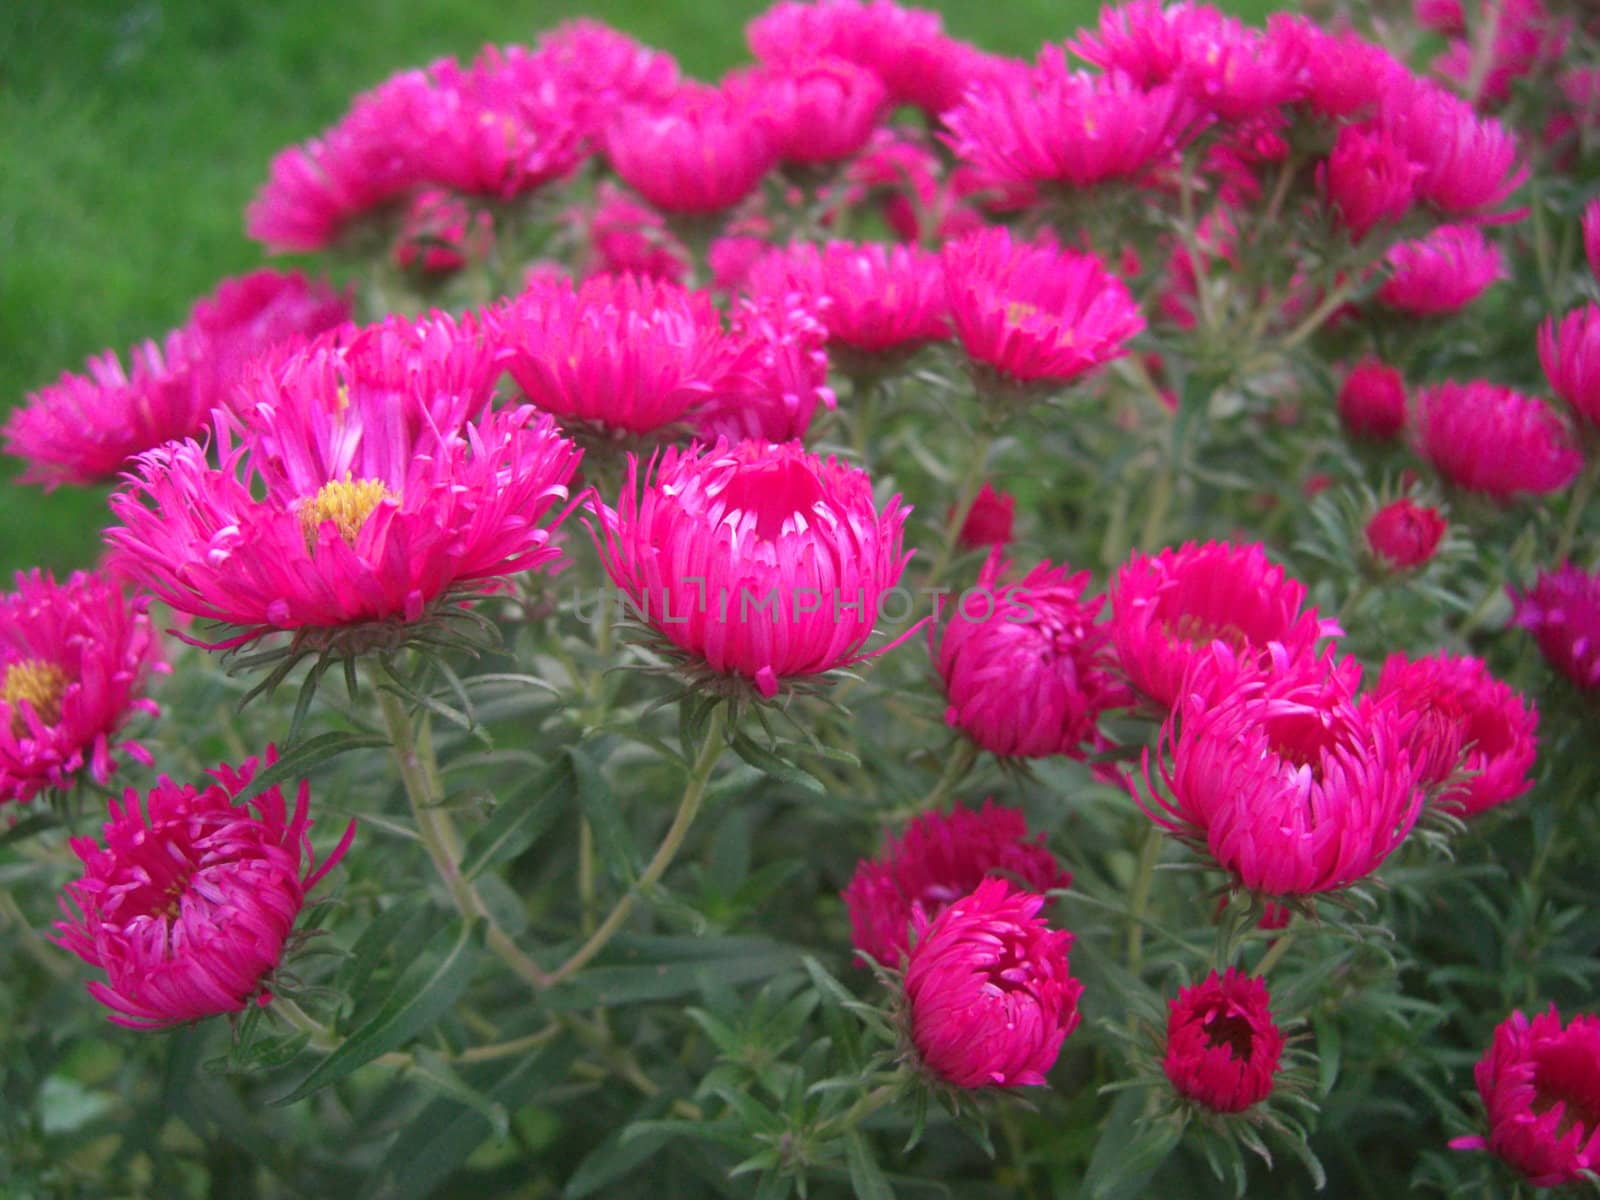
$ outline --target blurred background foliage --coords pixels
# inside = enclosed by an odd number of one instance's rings
[[[675,54],[687,72],[709,79],[747,58],[742,25],[766,6],[737,0],[551,0],[523,6],[490,0],[149,0],[6,0],[0,14],[0,412],[105,348],[123,355],[136,340],[160,336],[183,320],[191,303],[223,278],[261,266],[264,255],[243,234],[243,211],[278,148],[313,136],[340,116],[352,97],[395,71],[446,56],[471,58],[485,42],[532,42],[539,32],[576,16],[594,17]],[[0,572],[39,564],[61,570],[89,564],[98,554],[98,530],[107,523],[103,490],[43,492],[9,489],[0,522]],[[964,0],[922,0],[944,13],[947,29],[992,51],[1026,56],[1096,18],[1096,0],[1007,0],[995,6]],[[1220,6],[1255,21],[1278,6],[1263,0],[1229,0]],[[19,464],[5,455],[0,484],[14,479]]]

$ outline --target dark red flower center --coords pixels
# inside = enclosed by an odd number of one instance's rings
[[[1218,1013],[1205,1028],[1209,1046],[1213,1048],[1227,1048],[1235,1059],[1248,1062],[1253,1054],[1254,1037],[1251,1025],[1244,1017],[1229,1013]]]
[[[824,494],[822,483],[806,462],[793,458],[781,458],[738,467],[725,486],[720,496],[729,511],[749,514],[755,517],[755,531],[758,537],[771,541],[780,537],[785,521],[801,514],[809,513]]]
[[[1338,747],[1340,740],[1338,727],[1322,718],[1317,712],[1283,714],[1266,718],[1263,722],[1271,750],[1281,759],[1296,766],[1310,768],[1314,778],[1320,779],[1324,755]]]
[[[156,829],[130,854],[125,850],[124,877],[137,882],[123,893],[119,919],[126,920],[138,916],[164,917],[170,921],[178,917],[182,898],[193,876],[200,868],[200,853],[193,843],[193,835],[203,837],[208,830],[185,824]]]
[[[1535,1063],[1533,1112],[1540,1116],[1560,1104],[1564,1106],[1558,1126],[1558,1136],[1564,1135],[1576,1125],[1586,1134],[1593,1132],[1600,1121],[1600,1064],[1587,1054],[1557,1044],[1539,1054]]]

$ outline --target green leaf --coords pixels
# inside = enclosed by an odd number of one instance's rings
[[[737,754],[748,763],[781,782],[801,789],[819,798],[826,797],[826,786],[813,775],[775,753],[761,746],[744,734],[739,732],[732,740],[732,747]]]
[[[385,735],[373,733],[329,732],[299,742],[278,757],[276,762],[259,771],[243,789],[233,797],[233,805],[240,806],[264,791],[287,781],[301,779],[315,767],[334,757],[356,749],[386,748],[391,744]]]
[[[798,952],[776,943],[766,943],[770,948],[735,957],[718,957],[635,966],[590,966],[565,984],[546,993],[541,1005],[550,1012],[569,1011],[675,999],[683,996],[736,987],[765,979],[798,965]],[[691,947],[697,939],[683,939]]]
[[[1083,1180],[1081,1194],[1089,1200],[1129,1200],[1146,1195],[1146,1182],[1177,1145],[1182,1135],[1182,1125],[1172,1120],[1145,1122],[1140,1119],[1148,1097],[1146,1089],[1130,1089],[1119,1096],[1102,1130]]]
[[[569,1178],[563,1195],[568,1200],[580,1200],[623,1178],[652,1158],[675,1139],[672,1135],[659,1129],[645,1128],[634,1134],[635,1122],[647,1120],[666,1108],[667,1102],[662,1096],[647,1102],[630,1122],[626,1123],[602,1141],[582,1160]]]
[[[477,942],[474,923],[463,923],[455,933],[455,941],[438,957],[430,952],[447,942],[451,929],[440,930],[421,957],[423,963],[432,964],[412,971],[401,978],[382,1009],[344,1041],[293,1090],[273,1103],[280,1105],[290,1104],[331,1084],[383,1054],[395,1049],[435,1024],[454,1005],[470,981],[476,961]]]
[[[851,1130],[846,1139],[846,1157],[851,1184],[857,1200],[894,1200],[894,1193],[860,1130]]]
[[[402,898],[376,916],[356,940],[350,951],[350,956],[340,973],[339,988],[352,997],[358,1009],[363,1007],[363,993],[386,952],[397,943],[403,930],[410,928],[422,905],[420,898],[414,896]],[[411,929],[412,938],[417,932]]]
[[[525,797],[520,793],[505,798],[488,821],[473,835],[468,844],[462,869],[464,877],[471,879],[490,867],[518,856],[534,844],[551,826],[559,814],[563,800],[577,788],[577,780],[571,759],[562,754],[537,778]]]
[[[567,752],[575,779],[579,803],[593,834],[596,853],[614,879],[630,883],[638,874],[636,849],[616,798],[599,767],[579,747],[570,747]]]

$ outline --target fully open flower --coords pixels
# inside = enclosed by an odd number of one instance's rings
[[[1436,84],[1406,74],[1395,77],[1383,98],[1379,119],[1422,170],[1418,180],[1418,196],[1443,213],[1457,216],[1482,213],[1501,204],[1527,175],[1526,168],[1516,168],[1517,146],[1514,134],[1493,117],[1480,116],[1469,103]]]
[[[1346,888],[1369,875],[1401,844],[1419,817],[1425,796],[1406,736],[1415,720],[1392,703],[1356,704],[1359,665],[1303,654],[1293,659],[1276,645],[1265,667],[1216,641],[1186,676],[1182,693],[1161,732],[1160,789],[1146,776],[1150,804],[1135,791],[1135,798],[1159,826],[1200,846],[1240,887],[1272,897],[1302,896]]]
[[[914,942],[904,974],[911,1040],[924,1067],[939,1078],[961,1088],[1043,1085],[1066,1037],[1077,1027],[1082,985],[1069,974],[1068,952],[1073,939],[1070,932],[1053,930],[1038,915],[1045,897],[1015,890],[1007,881],[990,877],[931,919],[920,911],[914,913]]]
[[[853,155],[865,145],[882,116],[887,103],[887,91],[878,74],[842,58],[820,57],[736,73],[725,82],[722,89],[737,101],[751,108],[765,127],[779,162],[804,166],[836,163]]]
[[[131,1028],[154,1029],[271,1002],[270,975],[277,967],[306,894],[345,853],[355,829],[352,821],[339,845],[317,865],[309,840],[308,785],[302,782],[291,814],[279,787],[271,787],[238,807],[232,801],[254,776],[258,760],[251,758],[236,768],[224,765],[209,773],[217,781],[202,790],[163,778],[146,797],[133,788],[109,804],[110,819],[102,829],[104,845],[92,838],[74,838],[71,846],[84,865],[83,878],[67,886],[54,941],[105,972],[107,979],[88,983],[89,993],[112,1010],[111,1021]],[[277,754],[269,747],[265,762],[274,763]]]
[[[1533,587],[1525,592],[1507,588],[1514,606],[1512,623],[1531,631],[1547,662],[1584,691],[1600,687],[1600,572],[1590,573],[1568,562],[1556,571],[1540,571]]]
[[[736,347],[735,357],[708,400],[696,409],[694,427],[701,441],[756,439],[774,443],[804,438],[819,406],[833,409],[837,398],[828,383],[827,331],[818,314],[819,300],[795,292],[765,293],[739,301],[733,312],[731,336]]]
[[[104,785],[115,769],[114,750],[148,765],[151,757],[137,741],[112,742],[113,736],[136,711],[156,715],[157,706],[142,695],[150,672],[166,670],[143,602],[130,602],[118,587],[102,575],[79,572],[61,585],[48,573],[37,570],[16,576],[16,591],[0,595],[0,802],[29,800],[45,787],[66,787],[86,764],[93,780]]]
[[[1470,225],[1442,225],[1420,240],[1395,244],[1385,256],[1392,273],[1377,294],[1377,299],[1386,306],[1418,317],[1456,312],[1478,298],[1490,286],[1508,275],[1504,258],[1498,246],[1488,240],[1480,228]]]
[[[1487,1135],[1454,1139],[1449,1145],[1459,1150],[1480,1149],[1493,1153],[1521,1171],[1536,1188],[1559,1187],[1600,1169],[1600,1017],[1580,1014],[1564,1027],[1555,1005],[1531,1020],[1516,1010],[1495,1029],[1492,1043],[1475,1068],[1475,1081],[1486,1112]]]
[[[137,477],[112,497],[111,506],[122,525],[107,532],[119,567],[179,611],[241,627],[233,645],[279,629],[328,629],[374,622],[417,623],[439,602],[487,586],[499,577],[551,563],[560,556],[542,522],[565,497],[578,452],[531,406],[474,416],[480,397],[456,385],[461,367],[437,328],[414,341],[387,325],[345,348],[332,336],[280,361],[257,364],[240,389],[244,419],[218,414],[215,467],[202,446],[190,440],[145,455]]]
[[[895,587],[910,555],[902,552],[902,531],[908,511],[896,497],[879,513],[867,474],[833,459],[819,459],[796,443],[719,442],[713,447],[668,448],[641,474],[639,461],[630,455],[628,478],[616,510],[600,505],[601,553],[611,578],[655,632],[715,675],[741,680],[769,699],[788,681],[848,666],[882,651],[864,652],[885,594]]]
[[[1445,382],[1418,390],[1413,413],[1413,436],[1418,450],[1452,484],[1505,499],[1520,492],[1547,493],[1567,488],[1582,467],[1583,460],[1568,422],[1542,399],[1485,381]]]
[[[687,419],[709,397],[736,350],[708,296],[662,281],[626,276],[598,276],[575,286],[564,278],[539,281],[490,317],[506,353],[506,367],[531,404],[568,422],[592,423],[612,432],[650,433]]]
[[[989,876],[1009,878],[1036,893],[1070,886],[1071,878],[1045,846],[1042,833],[1031,839],[1021,811],[998,807],[990,799],[976,811],[959,805],[948,812],[927,812],[910,823],[901,837],[887,840],[878,858],[860,861],[843,896],[851,919],[854,947],[884,966],[898,967],[908,947],[908,934],[916,912],[930,920]]]
[[[1422,783],[1431,787],[1449,785],[1439,801],[1462,816],[1472,816],[1519,797],[1534,785],[1530,774],[1537,754],[1537,709],[1510,686],[1494,677],[1480,658],[1440,653],[1412,660],[1398,651],[1386,660],[1371,699],[1394,699],[1400,711],[1418,717],[1409,735],[1413,760],[1420,767]]]
[[[983,566],[975,585],[945,606],[942,623],[929,629],[930,648],[948,700],[945,719],[990,752],[1001,756],[1038,757],[1059,754],[1081,757],[1098,742],[1098,720],[1103,712],[1132,701],[1116,670],[1107,627],[1096,622],[1105,598],[1083,599],[1090,575],[1041,562],[1015,583],[999,582],[1008,564],[994,553]]]
[[[1223,1113],[1240,1113],[1270,1096],[1286,1042],[1270,1011],[1270,999],[1266,984],[1231,967],[1222,975],[1214,971],[1198,984],[1184,988],[1170,1002],[1163,1070],[1179,1094],[1210,1110]]]
[[[1329,205],[1354,240],[1359,241],[1376,226],[1397,221],[1409,211],[1416,197],[1416,180],[1421,171],[1389,133],[1376,125],[1348,125],[1341,127],[1318,179]]]
[[[1267,559],[1263,546],[1209,542],[1166,549],[1153,556],[1135,553],[1117,572],[1110,584],[1112,615],[1110,627],[1120,665],[1136,689],[1165,707],[1178,699],[1184,674],[1196,658],[1206,653],[1213,642],[1221,641],[1237,652],[1262,654],[1275,642],[1292,654],[1311,649],[1319,639],[1341,632],[1335,622],[1318,617],[1316,610],[1302,611],[1307,589]]]
[[[1551,388],[1570,408],[1577,417],[1591,427],[1600,427],[1600,307],[1591,302],[1569,313],[1558,322],[1553,317],[1540,327],[1538,338],[1540,359]]]
[[[1145,322],[1125,285],[1106,270],[1094,255],[1060,250],[1050,243],[1014,241],[1007,229],[991,228],[947,245],[943,253],[950,313],[963,348],[974,363],[1014,382],[1064,384],[1127,352],[1126,342],[1145,328]]]
[[[626,107],[612,117],[605,134],[606,155],[619,176],[657,208],[668,214],[711,214],[729,209],[749,195],[775,161],[768,129],[750,109],[719,93],[684,90],[667,105]]]

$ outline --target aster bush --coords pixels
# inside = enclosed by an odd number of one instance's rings
[[[1085,1196],[1514,1195],[1600,1185],[1600,907],[1593,903],[1600,673],[1600,19],[1565,0],[1324,1],[1253,24],[1196,0],[1124,0],[1019,59],[953,37],[937,15],[888,0],[781,0],[747,24],[750,61],[709,82],[623,31],[580,19],[514,43],[399,70],[267,163],[243,221],[263,250],[298,264],[221,281],[179,327],[36,387],[3,426],[26,488],[108,487],[103,560],[65,578],[24,570],[0,601],[0,1190],[16,1197]]]

